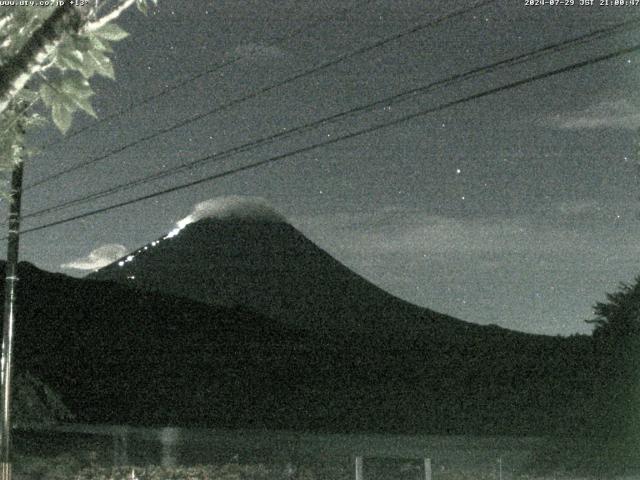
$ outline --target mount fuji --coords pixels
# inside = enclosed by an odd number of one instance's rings
[[[367,334],[384,330],[386,336],[406,337],[444,329],[460,331],[483,328],[406,302],[386,292],[349,269],[313,243],[264,202],[252,198],[225,197],[200,204],[190,216],[180,221],[174,230],[92,274],[87,278],[114,281],[147,291],[157,291],[215,305],[244,307],[297,327],[306,328],[320,334],[337,333]]]
[[[589,358],[589,339],[547,337],[465,322],[398,299],[350,270],[314,244],[262,201],[234,197],[204,202],[169,233],[90,275],[86,282],[103,285],[105,290],[127,286],[134,296],[157,295],[212,308],[242,311],[259,318],[261,327],[284,332],[280,341],[256,349],[262,335],[252,336],[253,343],[232,342],[198,367],[207,370],[212,365],[234,364],[234,369],[214,369],[217,375],[232,375],[214,383],[229,389],[242,378],[252,386],[241,391],[261,392],[260,396],[228,393],[219,411],[244,411],[249,416],[237,424],[259,421],[272,426],[324,429],[328,428],[412,430],[443,432],[547,432],[563,425],[574,425],[583,412],[590,385],[584,364]],[[188,335],[200,335],[197,321],[184,332],[180,356],[193,356]],[[239,398],[264,399],[244,410],[235,408]],[[217,339],[214,327],[205,336]],[[224,337],[215,344],[226,345]]]

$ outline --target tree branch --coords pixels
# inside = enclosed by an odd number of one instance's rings
[[[4,112],[11,101],[25,86],[31,77],[41,68],[47,57],[47,48],[56,46],[62,39],[66,33],[73,33],[78,31],[82,24],[82,17],[79,11],[73,6],[72,2],[66,2],[63,6],[57,7],[49,18],[33,33],[29,39],[16,55],[0,68],[0,114]]]
[[[84,32],[91,32],[96,30],[102,27],[112,21],[116,19],[127,9],[134,4],[136,0],[125,0],[108,14],[105,15],[95,21],[87,23],[83,29]]]
[[[9,13],[2,17],[0,17],[0,29],[3,28],[12,20],[13,16],[11,13]]]

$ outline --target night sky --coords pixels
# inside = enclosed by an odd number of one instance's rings
[[[406,122],[180,191],[23,236],[21,258],[48,270],[83,276],[88,272],[67,267],[96,250],[113,254],[128,252],[166,233],[199,202],[225,195],[259,196],[323,249],[369,280],[404,299],[465,320],[531,332],[565,335],[592,330],[583,321],[592,317],[592,306],[623,281],[629,282],[640,273],[639,166],[636,148],[640,118],[638,87],[640,57],[633,53],[444,109]],[[27,163],[26,185],[74,165],[328,61],[451,12],[474,5],[471,1],[377,0],[227,0],[162,1],[147,17],[132,9],[118,23],[132,35],[116,45],[114,58],[117,80],[95,79],[95,108],[101,118],[110,115],[178,83],[176,90],[65,140],[51,127],[31,135],[32,145],[55,141]],[[526,6],[524,0],[499,0],[484,7],[398,39],[125,150],[108,158],[24,192],[24,214],[135,179],[336,113],[640,16],[640,6],[541,6]],[[522,79],[640,43],[637,27],[488,74],[481,75],[363,113],[83,205],[24,221],[26,229],[251,163]],[[70,133],[95,122],[89,116],[77,115]],[[217,64],[242,57],[225,68],[213,69]],[[209,70],[215,70],[190,82],[184,80]]]

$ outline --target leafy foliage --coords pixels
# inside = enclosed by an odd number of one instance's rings
[[[51,52],[53,71],[51,75],[42,75],[43,80],[39,92],[44,104],[51,109],[53,122],[61,132],[65,133],[70,128],[73,114],[77,111],[81,110],[95,117],[96,115],[90,103],[90,98],[94,93],[88,80],[97,74],[115,80],[115,74],[109,55],[112,51],[110,43],[122,40],[129,35],[115,24],[107,24],[101,28],[89,33],[85,32],[71,35]]]
[[[610,347],[617,343],[625,343],[637,339],[640,333],[640,277],[637,277],[632,285],[622,283],[618,292],[607,294],[607,303],[598,302],[595,307],[596,319],[588,321],[595,324],[594,335],[600,342],[607,342]]]
[[[631,284],[621,284],[617,292],[607,294],[607,302],[598,302],[594,308],[596,318],[587,322],[595,324],[593,335],[595,369],[593,373],[594,394],[591,409],[592,415],[588,423],[591,438],[598,439],[598,452],[605,452],[603,463],[640,467],[640,456],[636,447],[640,437],[640,276]]]
[[[148,11],[148,0],[136,0],[136,5],[139,11],[141,12],[145,15],[147,15]],[[155,7],[157,4],[158,0],[151,0]]]
[[[115,80],[114,68],[111,61],[112,43],[126,39],[129,34],[111,21],[93,25],[87,22],[78,32],[63,32],[60,41],[45,44],[46,59],[31,80],[31,90],[23,89],[12,99],[11,107],[0,113],[0,171],[8,171],[30,153],[23,149],[24,132],[29,128],[42,123],[43,116],[32,112],[32,108],[40,99],[51,114],[52,121],[63,134],[70,129],[74,113],[82,110],[95,118],[96,114],[90,102],[94,93],[88,80],[97,75]],[[50,16],[56,7],[21,6],[20,8],[4,9],[0,12],[0,68],[10,62]],[[148,0],[136,0],[136,7],[145,14],[148,8]],[[86,18],[90,18],[92,12],[82,12]],[[126,6],[126,2],[121,1],[117,7]],[[155,6],[158,0],[151,0]]]

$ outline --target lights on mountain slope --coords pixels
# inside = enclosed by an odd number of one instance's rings
[[[163,239],[167,239],[172,238],[178,235],[179,233],[187,224],[183,224],[180,222],[178,222],[178,226],[176,227],[167,234]]]
[[[119,267],[123,267],[126,263],[131,262],[135,257],[135,255],[131,254],[124,259],[125,260],[121,260],[117,263]]]
[[[176,237],[182,230],[190,224],[205,218],[230,219],[253,220],[267,222],[286,222],[285,218],[270,207],[264,199],[257,197],[227,196],[211,199],[197,204],[189,215],[176,222],[176,226],[164,236],[137,250],[118,262],[118,267],[124,267],[126,263],[130,262],[139,254],[159,245],[162,241]]]

